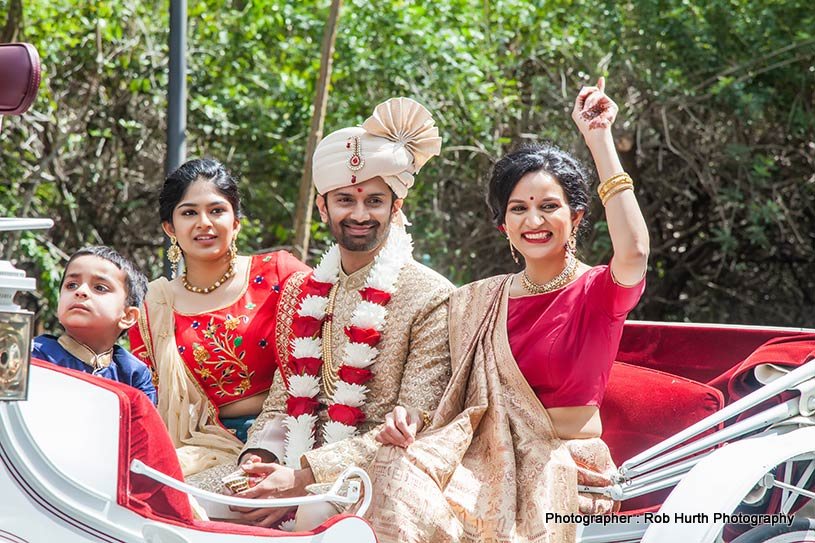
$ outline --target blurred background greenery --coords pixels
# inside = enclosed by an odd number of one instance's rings
[[[406,203],[419,258],[458,284],[515,269],[503,239],[489,222],[482,191],[494,160],[521,142],[551,140],[588,161],[588,154],[569,116],[578,87],[607,75],[607,91],[622,107],[614,135],[626,169],[632,174],[651,233],[652,248],[646,295],[631,317],[655,320],[815,326],[815,211],[815,10],[809,0],[642,0],[638,2],[490,0],[345,0],[340,17],[325,132],[361,122],[378,102],[395,95],[414,96],[433,112],[445,141],[442,155],[427,163]],[[153,278],[161,272],[162,237],[157,216],[157,191],[162,181],[165,145],[169,2],[145,0],[0,0],[0,41],[24,40],[36,44],[44,61],[43,86],[31,112],[21,119],[7,118],[0,140],[0,216],[49,216],[57,222],[52,231],[6,236],[1,251],[39,280],[40,292],[28,301],[46,329],[53,328],[58,279],[65,256],[84,244],[106,243],[135,259]],[[197,0],[189,3],[188,157],[207,155],[222,159],[241,179],[246,212],[240,243],[245,252],[288,247],[292,242],[293,216],[319,65],[321,39],[328,15],[329,0]],[[592,264],[607,262],[612,253],[600,204],[593,202],[591,234],[581,241],[582,258]],[[312,227],[311,263],[325,246],[327,233],[317,222]]]

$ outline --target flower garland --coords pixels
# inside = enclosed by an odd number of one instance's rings
[[[376,257],[365,283],[359,293],[362,299],[353,312],[350,325],[343,329],[348,341],[343,350],[342,364],[338,368],[336,386],[328,399],[328,420],[322,427],[322,436],[325,443],[333,443],[356,435],[358,425],[366,419],[363,410],[368,389],[364,384],[374,378],[370,368],[380,351],[375,347],[381,340],[387,313],[386,306],[396,291],[396,283],[401,269],[412,257],[412,238],[403,228],[393,226],[385,246]],[[320,404],[317,398],[321,389],[321,373],[328,376],[334,368],[324,366],[323,352],[330,356],[330,337],[327,345],[323,345],[323,332],[330,332],[333,307],[329,307],[329,297],[338,280],[341,262],[339,247],[334,244],[324,255],[312,274],[302,287],[303,296],[293,321],[288,382],[287,417],[282,421],[287,430],[285,455],[283,461],[288,467],[299,468],[301,455],[313,449],[316,441],[317,412]]]

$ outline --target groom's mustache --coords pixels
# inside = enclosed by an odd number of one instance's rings
[[[340,222],[341,226],[350,227],[376,227],[380,224],[378,221],[372,220],[363,222],[359,222],[346,220]]]

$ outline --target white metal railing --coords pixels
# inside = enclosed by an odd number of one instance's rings
[[[612,477],[613,484],[608,487],[579,486],[580,491],[603,494],[617,500],[631,498],[676,485],[682,477],[718,445],[765,430],[800,415],[811,415],[815,406],[815,391],[811,385],[815,376],[815,359],[795,369],[667,439],[625,461]],[[689,443],[687,442],[783,392],[797,389],[801,395],[730,425],[722,429]]]
[[[366,472],[360,468],[353,466],[345,470],[326,493],[317,495],[288,498],[260,499],[239,498],[206,491],[173,478],[145,464],[137,458],[131,462],[130,468],[131,472],[143,475],[174,489],[192,496],[213,502],[230,506],[256,509],[261,508],[268,508],[289,507],[315,503],[332,502],[351,505],[357,502],[362,494],[362,502],[356,515],[361,516],[365,514],[372,500],[372,484],[370,478]],[[347,481],[348,485],[346,494],[341,494],[340,490]],[[358,478],[363,482],[352,480],[350,478]]]

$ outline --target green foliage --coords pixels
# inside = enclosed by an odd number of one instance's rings
[[[418,257],[459,283],[514,269],[503,240],[487,220],[482,191],[496,157],[524,141],[550,140],[589,159],[569,116],[576,91],[600,75],[608,76],[608,92],[622,106],[617,125],[618,146],[625,168],[632,174],[651,231],[652,249],[648,291],[634,315],[642,318],[815,326],[812,314],[815,169],[815,13],[807,1],[687,0],[603,1],[455,0],[346,0],[341,14],[325,131],[361,122],[378,102],[395,94],[416,97],[432,110],[445,140],[443,153],[424,168],[405,206],[414,226]],[[43,276],[41,297],[34,301],[49,320],[59,259],[82,244],[105,242],[134,257],[156,276],[162,240],[154,199],[164,173],[168,3],[106,0],[85,5],[68,0],[31,0],[24,5],[21,37],[36,44],[44,60],[44,84],[33,111],[21,120],[8,119],[0,143],[0,212],[4,215],[53,216],[58,227],[28,239],[13,256]],[[320,48],[328,1],[202,0],[189,3],[188,155],[215,155],[241,175],[246,212],[240,247],[246,251],[288,246],[319,64]],[[591,210],[595,224],[581,246],[589,263],[607,262],[612,250],[599,202]],[[314,223],[315,253],[325,246],[327,231]],[[0,0],[0,20],[9,2]]]

